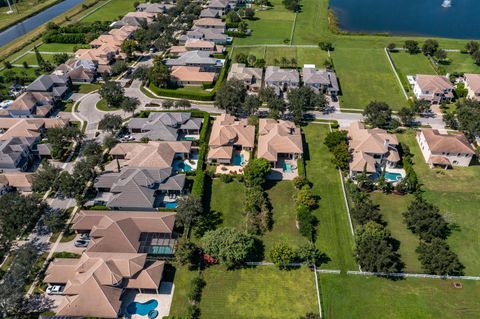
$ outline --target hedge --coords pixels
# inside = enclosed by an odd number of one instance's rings
[[[305,163],[303,157],[297,159],[298,175],[301,176],[306,177],[305,167]]]
[[[137,113],[135,117],[142,118],[146,118],[148,117],[150,113],[154,112],[186,112],[191,113],[191,117],[198,118],[203,118],[207,117],[208,119],[208,113],[204,111],[196,110],[151,110],[153,111],[147,110],[145,110],[138,113]]]
[[[156,86],[152,83],[149,84],[148,88],[154,93],[159,96],[188,99],[202,101],[213,101],[215,97],[216,92],[224,80],[230,65],[230,60],[226,59],[224,65],[214,86],[212,91],[208,92],[184,92],[170,89],[166,88],[160,88]]]
[[[193,184],[191,194],[199,198],[203,199],[204,192],[205,178],[206,175],[204,169],[204,163],[208,150],[208,143],[207,141],[209,128],[210,118],[208,113],[204,113],[204,119],[201,131],[200,132],[200,149],[199,153],[196,173]]]

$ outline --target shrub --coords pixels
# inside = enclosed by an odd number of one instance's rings
[[[300,191],[299,190],[295,196],[295,202],[297,206],[301,206],[302,205],[308,208],[309,209],[315,209],[318,203],[317,198],[313,193],[309,187],[305,186]]]
[[[297,208],[297,220],[300,234],[310,240],[312,240],[314,235],[315,230],[314,226],[315,222],[315,218],[308,208],[302,205],[298,207]]]
[[[231,175],[227,174],[223,174],[220,176],[220,180],[225,183],[229,183],[233,181],[233,177]]]
[[[206,284],[205,280],[200,277],[196,276],[191,282],[191,288],[189,293],[188,296],[189,299],[192,304],[196,304],[200,302],[202,291]]]
[[[272,262],[280,268],[284,268],[289,264],[290,264],[296,261],[297,255],[294,249],[287,244],[282,242],[280,242],[275,244],[272,248],[269,253],[269,257],[271,261]]]
[[[296,189],[301,189],[305,186],[310,186],[310,183],[308,179],[304,176],[299,174],[299,176],[298,176],[293,179],[293,183]]]

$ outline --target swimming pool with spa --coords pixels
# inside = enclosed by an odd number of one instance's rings
[[[154,299],[149,300],[143,303],[137,302],[132,302],[128,305],[126,309],[128,314],[130,315],[134,315],[134,314],[142,316],[146,316],[150,313],[149,312],[156,309],[158,305],[158,301]]]
[[[244,155],[240,153],[235,153],[233,157],[232,164],[236,166],[241,166],[244,162]]]
[[[394,182],[401,181],[402,179],[402,175],[399,173],[387,172],[386,171],[384,176],[385,178],[388,182]]]

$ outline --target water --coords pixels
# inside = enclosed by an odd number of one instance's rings
[[[66,0],[41,12],[36,15],[29,18],[7,29],[0,33],[0,46],[3,46],[23,35],[27,33],[58,16],[58,15],[62,14],[77,5],[83,2],[85,0]]]
[[[163,255],[172,255],[173,253],[173,248],[167,245],[156,245],[150,247],[150,254]]]
[[[401,180],[402,179],[402,175],[398,173],[387,172],[386,171],[384,176],[387,181],[392,182],[396,182]]]
[[[155,309],[158,305],[158,301],[154,299],[152,299],[144,303],[134,302],[130,303],[127,307],[127,311],[129,315],[137,314],[143,316],[147,316],[150,311],[155,310]]]
[[[176,160],[175,162],[174,160],[173,166],[174,170],[179,171],[189,172],[192,171],[192,167],[184,162],[183,160]]]
[[[235,153],[233,157],[232,164],[236,166],[239,166],[243,164],[244,162],[244,155],[240,153]]]
[[[177,203],[175,202],[163,202],[161,205],[161,207],[165,208],[169,208],[174,209],[172,208],[177,208]]]
[[[480,39],[480,0],[451,0],[451,7],[442,7],[444,0],[344,0],[330,0],[330,6],[335,12],[339,20],[340,28],[347,31],[377,33],[385,32],[398,35],[419,35],[471,39]]]
[[[292,165],[288,163],[285,163],[284,161],[283,167],[283,171],[287,173],[292,173]]]

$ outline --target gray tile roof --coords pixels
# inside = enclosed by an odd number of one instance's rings
[[[210,57],[210,52],[202,51],[187,51],[179,56],[178,58],[172,59],[166,59],[166,66],[183,66],[194,65],[217,66],[222,66],[218,64],[218,59]]]
[[[300,79],[298,71],[295,69],[280,69],[279,67],[273,66],[269,66],[266,68],[265,77],[265,82],[282,82],[287,83],[285,82],[294,83],[299,83]]]
[[[203,9],[200,14],[200,18],[217,18],[221,16],[221,14],[220,10],[208,8],[204,9]]]
[[[38,92],[52,92],[55,97],[58,97],[64,94],[68,89],[68,84],[69,80],[67,76],[63,76],[52,74],[48,75],[41,75],[26,88],[27,91]]]
[[[14,169],[19,168],[24,162],[30,151],[36,142],[36,138],[18,137],[13,137],[9,139],[4,141],[0,141],[0,169]]]
[[[303,82],[307,85],[321,85],[327,87],[331,90],[338,91],[339,87],[337,78],[335,72],[329,71],[325,69],[307,68],[303,68]]]

